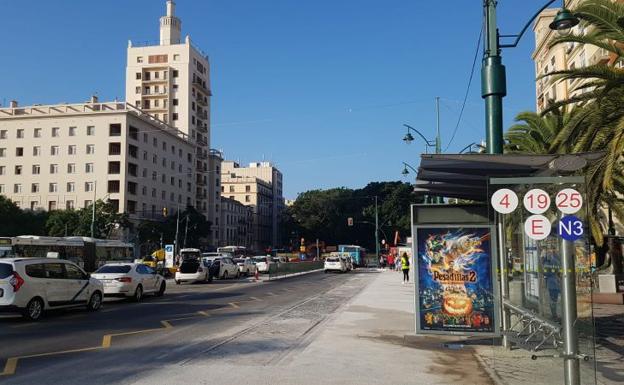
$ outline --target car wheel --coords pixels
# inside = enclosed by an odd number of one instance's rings
[[[42,316],[44,307],[43,302],[40,298],[32,298],[29,302],[23,312],[24,317],[31,321],[35,321],[39,320]]]
[[[143,296],[143,290],[141,285],[138,285],[132,298],[133,301],[136,302],[140,302]]]
[[[166,288],[166,283],[163,281],[160,286],[159,290],[156,292],[156,296],[158,297],[162,297],[164,295]]]
[[[95,311],[99,310],[102,304],[102,294],[98,291],[96,291],[96,292],[92,294],[87,305],[87,310],[90,311]]]
[[[226,280],[228,279],[228,273],[226,270],[223,275],[223,279]]]

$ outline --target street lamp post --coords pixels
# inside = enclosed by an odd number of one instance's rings
[[[516,47],[523,35],[540,13],[557,0],[550,0],[528,21],[519,34],[515,35],[499,35],[496,18],[496,9],[498,0],[483,0],[484,11],[485,39],[481,78],[482,78],[482,97],[485,101],[485,113],[487,153],[492,154],[503,154],[503,109],[502,105],[503,99],[506,95],[506,79],[505,68],[502,63],[501,48],[511,48]],[[579,23],[578,18],[565,8],[565,0],[563,6],[549,26],[553,30],[563,34],[569,32],[571,28]],[[500,37],[505,38],[516,38],[512,44],[500,44]]]

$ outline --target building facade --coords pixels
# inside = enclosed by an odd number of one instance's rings
[[[0,192],[24,209],[40,209],[49,210],[86,208],[96,199],[108,200],[122,212],[126,212],[134,219],[162,217],[164,207],[170,212],[194,202],[195,181],[193,177],[195,145],[187,139],[185,134],[131,105],[121,102],[99,103],[95,97],[88,103],[20,107],[14,101],[10,107],[0,109]]]
[[[222,188],[222,196],[228,197],[253,208],[253,248],[259,251],[271,247],[278,247],[281,243],[279,236],[279,220],[284,209],[283,186],[283,180],[282,173],[269,162],[258,162],[250,163],[248,167],[242,167],[235,161],[223,161],[221,178]]]
[[[126,101],[186,134],[191,142],[195,144],[194,161],[197,165],[193,168],[196,187],[193,205],[208,218],[216,218],[215,206],[209,206],[209,198],[214,192],[214,186],[208,183],[208,160],[210,144],[210,69],[208,57],[191,44],[190,37],[181,40],[181,20],[175,16],[175,2],[170,0],[166,2],[166,15],[160,18],[160,39],[158,44],[139,46],[129,41],[127,52],[126,81]]]
[[[221,207],[220,234],[219,246],[227,246],[231,245],[238,246],[244,246],[250,249],[254,249],[253,238],[253,217],[254,213],[252,207],[243,204],[234,199],[226,197],[221,197]]]
[[[208,204],[208,215],[207,219],[211,222],[211,245],[222,245],[223,232],[221,228],[221,223],[222,219],[221,210],[223,207],[221,199],[221,166],[223,159],[223,155],[219,150],[211,149],[208,156],[208,166],[207,183],[209,187]]]

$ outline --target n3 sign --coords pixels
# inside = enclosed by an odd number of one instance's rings
[[[558,230],[558,234],[564,239],[568,241],[575,241],[583,237],[584,232],[583,223],[579,218],[575,216],[570,215],[568,216],[564,216],[559,222]]]

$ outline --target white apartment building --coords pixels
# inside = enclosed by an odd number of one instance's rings
[[[163,207],[172,212],[193,202],[195,194],[195,181],[193,175],[195,145],[187,140],[186,135],[136,108],[123,102],[99,103],[95,97],[89,103],[18,107],[17,102],[11,102],[10,108],[0,108],[0,193],[13,201],[22,208],[51,210],[84,208],[90,206],[94,199],[108,200],[116,206],[119,212],[127,212],[133,219],[162,217]]]
[[[238,201],[243,204],[254,208],[254,247],[258,250],[262,250],[268,246],[277,247],[281,242],[279,235],[279,223],[281,214],[284,209],[283,186],[283,177],[281,172],[269,162],[251,162],[248,167],[242,167],[235,161],[222,161],[222,195]]]
[[[208,184],[207,178],[210,143],[210,70],[208,57],[192,45],[189,36],[181,40],[181,20],[175,16],[175,2],[170,0],[166,2],[166,15],[160,18],[160,39],[158,44],[140,46],[129,42],[127,52],[126,83],[126,101],[181,131],[195,144],[195,178],[196,190],[194,206],[209,218],[217,218],[216,206],[209,206],[209,198],[214,192],[214,186]]]
[[[535,35],[536,47],[532,55],[535,64],[536,82],[536,111],[541,112],[553,101],[565,100],[582,92],[587,92],[591,89],[576,90],[581,83],[579,79],[553,83],[550,78],[536,79],[540,76],[550,72],[577,68],[599,63],[611,63],[612,58],[610,58],[607,51],[594,46],[574,43],[559,44],[549,49],[550,42],[558,33],[548,28],[557,13],[558,9],[545,9],[537,18],[534,24],[533,29]],[[584,34],[588,32],[583,22],[573,28],[573,34]],[[574,9],[583,0],[569,0],[566,4],[567,8]]]

